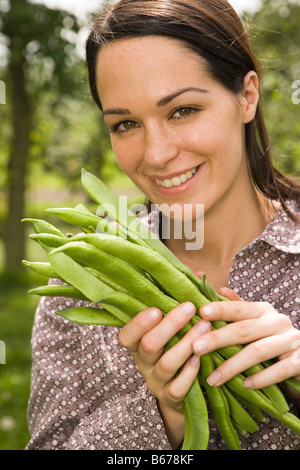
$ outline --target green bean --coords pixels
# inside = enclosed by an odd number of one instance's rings
[[[108,295],[114,291],[113,289],[90,273],[83,267],[64,253],[56,253],[50,252],[48,256],[50,263],[56,272],[61,276],[64,281],[77,289],[81,292],[90,300],[96,304],[103,296]]]
[[[43,262],[30,262],[26,260],[22,260],[22,264],[30,269],[34,272],[40,275],[50,278],[54,278],[59,279],[58,275],[49,263]]]
[[[81,181],[82,186],[90,197],[100,205],[101,205],[110,217],[118,222],[122,227],[126,229],[128,235],[132,234],[135,242],[146,246],[146,240],[149,236],[150,238],[154,237],[157,238],[135,215],[126,207],[120,208],[118,198],[112,194],[112,193],[102,181],[92,174],[83,169],[82,168]]]
[[[278,411],[269,399],[259,390],[254,390],[246,389],[243,385],[243,378],[240,374],[226,382],[227,386],[234,391],[239,395],[245,398],[263,410],[297,434],[300,435],[300,420],[296,416],[289,412],[282,414]]]
[[[288,378],[290,379],[286,379],[284,382],[296,391],[300,393],[300,381],[297,380],[293,378]]]
[[[102,281],[109,286],[115,291],[121,292],[129,294],[128,290],[125,289],[118,284],[111,278],[102,273],[101,273],[94,269],[87,266],[85,266],[85,269],[92,274],[97,278]]]
[[[231,422],[229,408],[227,400],[221,388],[210,386],[207,381],[208,376],[214,371],[214,367],[212,358],[210,354],[207,354],[201,357],[200,377],[201,383],[205,388],[208,397],[212,412],[214,418],[221,436],[222,436],[224,442],[230,450],[241,450],[241,448],[238,436]]]
[[[231,416],[235,423],[237,423],[243,429],[250,433],[254,433],[259,429],[257,424],[247,412],[225,385],[224,384],[221,388],[227,400],[229,407]]]
[[[53,234],[43,233],[39,233],[37,234],[33,234],[29,235],[29,238],[40,243],[43,247],[44,246],[52,248],[57,248],[67,243],[69,241],[66,239]]]
[[[179,304],[174,299],[162,293],[160,289],[154,285],[143,275],[142,271],[130,264],[104,252],[97,249],[93,246],[80,242],[71,242],[57,249],[52,251],[52,253],[62,254],[62,252],[67,253],[73,258],[81,263],[86,264],[94,269],[107,275],[112,278],[118,279],[118,283],[126,289],[129,285],[134,296],[148,304],[160,308],[163,312],[167,312]]]
[[[81,212],[94,216],[94,214],[83,204],[82,203],[78,204],[75,208],[75,210]]]
[[[209,437],[209,428],[207,406],[201,389],[198,380],[195,379],[188,393],[185,398],[184,406],[185,424],[185,432],[182,450],[206,450],[208,445]]]
[[[46,211],[78,227],[85,232],[88,243],[74,242],[85,235],[79,235],[66,239],[61,232],[46,222],[38,219],[23,219],[33,223],[36,235],[32,236],[46,251],[50,264],[42,267],[33,267],[52,275],[55,274],[70,286],[46,286],[31,291],[39,294],[47,292],[56,295],[64,293],[66,297],[78,296],[101,306],[103,319],[101,323],[98,312],[91,310],[70,309],[69,318],[77,318],[78,322],[98,322],[102,324],[115,321],[120,327],[127,323],[133,316],[149,306],[158,306],[164,315],[180,303],[189,300],[195,304],[197,309],[205,303],[228,300],[215,292],[204,276],[201,280],[169,250],[130,210],[119,207],[119,201],[101,181],[82,169],[82,185],[86,191],[119,225],[115,226],[91,213],[86,207],[80,205],[73,209],[50,209]],[[220,433],[229,448],[240,449],[240,445],[235,428],[243,433],[247,430],[254,433],[253,420],[239,402],[245,405],[254,416],[263,421],[262,410],[274,417],[299,435],[300,421],[289,412],[283,395],[279,393],[276,386],[266,387],[263,391],[246,389],[243,385],[244,376],[241,374],[228,381],[223,387],[210,387],[205,379],[214,371],[214,361],[217,366],[242,349],[242,346],[231,346],[202,357],[199,375],[185,398],[185,409],[186,428],[183,449],[207,449],[209,435],[207,409],[199,381],[206,391]],[[165,351],[177,343],[198,320],[199,316],[195,315],[193,319],[166,344]],[[245,371],[245,376],[264,369],[265,363]],[[212,322],[213,329],[225,326],[226,322]],[[245,412],[237,413],[240,406]],[[100,236],[99,231],[105,234]]]
[[[140,312],[147,309],[149,306],[129,294],[119,292],[115,292],[105,296],[101,300],[101,304],[105,303],[107,305],[111,305],[123,311],[127,316],[129,320],[131,319]]]
[[[140,268],[149,273],[152,277],[164,291],[168,295],[173,296],[179,302],[185,302],[187,298],[199,309],[210,301],[199,292],[198,288],[183,274],[177,270],[174,266],[158,253],[153,252],[153,250],[136,245],[126,240],[120,238],[97,234],[82,235],[74,236],[72,241],[81,240],[86,242],[105,252],[136,265]],[[176,278],[176,283],[173,282]]]
[[[202,288],[203,292],[209,300],[213,301],[217,301],[219,300],[218,296],[216,292],[213,288],[206,280],[206,274],[204,274],[201,280],[202,282]]]
[[[272,385],[261,389],[272,402],[281,414],[289,411],[289,407],[283,394],[277,385]],[[219,360],[223,355],[227,359],[231,357],[243,349],[243,347],[239,345],[232,346],[225,348],[219,349],[218,352],[219,356]],[[264,368],[260,363],[243,372],[246,376],[250,376],[264,370]]]
[[[124,214],[119,212],[119,200],[111,192],[104,183],[95,176],[84,169],[82,169],[81,180],[82,185],[85,190],[90,196],[94,200],[108,210],[108,214],[128,230],[128,234],[138,237],[133,241],[143,246],[147,246],[161,255],[181,272],[187,276],[200,290],[203,294],[203,283],[197,276],[168,249],[164,243],[158,238],[128,209],[124,211]],[[226,298],[217,295],[218,300],[222,300]],[[113,208],[113,212],[109,211],[112,206]],[[133,229],[136,225],[137,229]]]
[[[50,208],[45,210],[45,212],[57,216],[61,219],[66,222],[84,229],[90,230],[90,226],[91,227],[96,230],[100,231],[100,228],[105,233],[109,233],[114,235],[118,233],[118,227],[111,224],[105,220],[97,216],[77,209],[65,208]]]
[[[265,422],[266,420],[266,418],[260,408],[259,408],[252,403],[247,400],[243,397],[239,396],[237,396],[235,392],[232,391],[232,393],[239,401],[245,405],[245,406],[257,420],[261,422]]]
[[[233,427],[237,430],[239,434],[243,437],[247,436],[250,433],[245,429],[232,418],[231,419]]]
[[[36,233],[46,233],[59,236],[60,237],[64,238],[64,236],[57,228],[45,221],[40,219],[26,218],[21,221],[23,222],[28,222],[32,223],[33,226]]]
[[[261,388],[260,390],[264,393],[266,394],[273,404],[281,414],[283,414],[289,411],[290,409],[283,394],[278,386],[274,385],[269,386]],[[265,369],[260,365],[257,365],[245,371],[244,373],[246,376],[250,376],[263,370]]]
[[[121,322],[123,323],[122,327],[123,326],[128,323],[131,319],[131,317],[127,315],[121,310],[113,305],[109,304],[105,304],[107,303],[101,301],[99,304],[102,308],[109,312],[109,313],[115,317],[116,321]],[[104,323],[102,326],[106,326]]]
[[[89,299],[85,296],[78,290],[71,286],[61,285],[46,285],[38,287],[29,290],[29,294],[34,295],[44,296],[57,297],[65,297],[72,298],[80,300],[88,301]]]
[[[72,308],[68,310],[64,311],[57,310],[59,311],[55,312],[59,315],[72,322],[77,323],[84,325],[93,325],[110,326],[123,327],[125,323],[120,320],[114,315],[109,312],[103,308],[101,309],[90,307],[78,307],[76,308]]]

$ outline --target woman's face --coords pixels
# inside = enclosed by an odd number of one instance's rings
[[[110,130],[112,147],[120,167],[152,202],[158,204],[204,204],[205,212],[211,211],[228,197],[233,201],[239,201],[250,182],[246,161],[244,134],[244,125],[249,118],[246,112],[247,100],[240,104],[235,96],[210,76],[206,69],[204,60],[188,49],[180,41],[158,36],[143,37],[118,40],[102,47],[97,58],[97,87],[103,109],[103,117]]]

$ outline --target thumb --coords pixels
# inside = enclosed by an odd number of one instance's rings
[[[218,293],[223,296],[227,298],[232,301],[240,301],[242,300],[235,291],[226,287],[221,287],[223,288],[219,289]]]

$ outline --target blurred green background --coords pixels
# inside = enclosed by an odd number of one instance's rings
[[[54,223],[64,231],[69,230],[42,212],[48,207],[74,207],[82,201],[92,209],[91,202],[80,187],[80,171],[83,167],[97,175],[117,194],[127,194],[129,205],[144,198],[117,166],[110,148],[108,135],[96,106],[91,101],[84,62],[83,45],[92,16],[72,14],[64,9],[64,1],[59,2],[60,8],[50,8],[48,3],[39,3],[35,0],[0,0],[0,270],[0,339],[6,346],[6,364],[0,364],[0,450],[23,450],[29,438],[26,411],[30,387],[31,351],[30,341],[35,309],[39,299],[27,294],[29,288],[43,284],[47,281],[22,268],[22,260],[44,260],[43,252],[27,235],[32,232],[32,227],[20,222],[23,217],[42,218]],[[300,1],[263,0],[255,13],[244,12],[242,17],[263,67],[262,92],[266,121],[271,135],[275,164],[286,174],[300,176]]]

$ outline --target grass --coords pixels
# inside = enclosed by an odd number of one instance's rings
[[[32,286],[39,284],[40,280],[35,276],[27,273],[23,275],[0,275],[0,313],[1,335],[0,340],[4,342],[6,351],[5,364],[0,364],[0,450],[20,450],[24,449],[29,439],[27,424],[27,406],[30,389],[31,355],[31,334],[35,310],[39,299],[27,294],[28,289]]]

